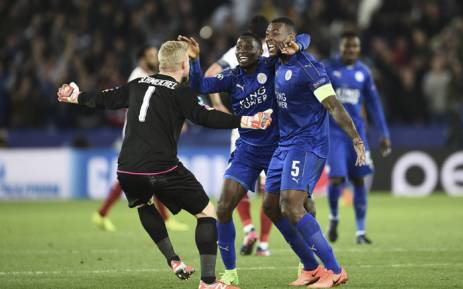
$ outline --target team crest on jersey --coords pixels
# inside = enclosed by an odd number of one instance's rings
[[[291,70],[287,70],[285,74],[285,80],[288,81],[290,80],[292,76],[292,72]]]
[[[267,77],[265,73],[259,73],[257,76],[257,81],[261,84],[265,84],[267,80]]]
[[[224,78],[223,74],[220,73],[216,75],[216,79],[217,77],[220,81],[221,80]]]
[[[355,79],[359,82],[363,82],[365,78],[364,74],[362,73],[364,72],[358,71],[355,74]]]
[[[341,76],[341,72],[337,70],[336,69],[333,73],[334,76],[338,78],[342,77]]]

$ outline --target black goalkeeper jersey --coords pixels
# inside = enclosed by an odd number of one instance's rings
[[[142,173],[153,173],[165,171],[177,166],[179,161],[177,157],[177,144],[184,121],[188,119],[194,123],[212,128],[236,128],[240,126],[240,117],[231,115],[207,108],[198,104],[197,96],[190,88],[175,81],[172,77],[160,74],[135,79],[120,87],[95,93],[82,92],[78,98],[79,103],[94,108],[102,108],[113,109],[128,108],[125,134],[118,162],[118,168],[119,172]]]

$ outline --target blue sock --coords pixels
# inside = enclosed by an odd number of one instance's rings
[[[301,234],[305,241],[322,261],[326,268],[333,271],[335,274],[339,274],[342,271],[335,257],[331,247],[328,242],[323,235],[320,229],[319,225],[313,216],[307,213],[296,225],[297,228]]]
[[[354,196],[353,200],[355,212],[356,224],[357,230],[357,234],[364,234],[365,232],[365,223],[367,207],[367,196],[366,187],[363,185],[359,186],[354,186]]]
[[[218,239],[218,245],[224,265],[227,270],[235,269],[236,267],[235,239],[236,235],[235,227],[232,219],[231,221],[223,224],[217,221]]]
[[[332,220],[333,219],[338,219],[338,203],[340,195],[341,195],[342,185],[337,185],[329,184],[328,189],[328,197],[330,212]]]
[[[284,218],[275,223],[275,225],[284,237],[287,242],[299,258],[301,262],[304,266],[304,270],[309,271],[316,269],[319,265],[312,251],[305,241],[302,238],[302,237],[294,225],[291,224],[288,219]]]

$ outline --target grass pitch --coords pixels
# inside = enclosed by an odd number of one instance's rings
[[[169,272],[164,260],[139,223],[136,212],[127,208],[123,200],[111,211],[111,217],[118,229],[115,233],[102,232],[94,228],[89,219],[100,203],[93,201],[74,201],[70,202],[0,202],[0,288],[176,288],[198,288],[199,272],[189,281],[181,281]],[[441,194],[422,199],[393,198],[386,194],[370,196],[368,223],[368,233],[375,244],[360,246],[354,244],[354,220],[352,207],[341,208],[340,240],[333,247],[339,261],[347,270],[350,280],[344,288],[463,288],[463,198],[451,198]],[[298,261],[289,249],[277,230],[273,229],[271,236],[272,257],[238,256],[238,264],[242,289],[265,289],[290,288],[287,284],[295,278]],[[199,270],[199,260],[194,243],[194,233],[195,219],[183,213],[178,216],[179,220],[187,222],[192,229],[188,232],[171,234],[172,241],[178,253],[190,264]],[[325,198],[316,199],[318,218],[324,230],[327,225],[327,203]],[[234,216],[238,234],[236,245],[239,249],[242,236],[238,218]],[[253,200],[254,218],[258,224],[258,200]],[[222,271],[223,267],[219,256],[217,273]]]

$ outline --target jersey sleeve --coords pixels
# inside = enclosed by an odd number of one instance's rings
[[[307,77],[307,81],[309,89],[314,93],[319,102],[321,102],[331,95],[335,95],[335,92],[333,88],[324,65],[311,57],[303,53],[298,53],[297,55],[299,64]]]
[[[305,34],[300,34],[296,35],[295,42],[299,45],[300,51],[303,51],[309,47],[311,42],[311,38],[309,34],[307,34],[303,33]]]
[[[180,87],[176,96],[176,101],[179,106],[181,112],[184,117],[189,120],[196,124],[211,128],[220,128],[227,129],[236,128],[240,127],[240,123],[241,117],[232,115],[218,111],[206,106],[201,105],[198,103],[198,99],[194,92],[190,89],[186,87]]]
[[[238,60],[237,60],[235,52],[236,52],[236,48],[235,46],[231,48],[216,62],[223,68],[221,69],[228,69],[228,68],[232,69],[238,66]]]
[[[79,104],[87,106],[91,108],[118,109],[123,108],[127,108],[129,105],[129,87],[132,82],[126,84],[119,87],[112,88],[97,92],[83,92],[79,95],[78,100]]]
[[[375,126],[380,130],[383,137],[388,138],[390,137],[383,110],[379,94],[370,71],[366,70],[366,79],[363,90],[365,99],[365,104],[368,114],[372,120]]]
[[[204,77],[200,64],[199,59],[190,62],[190,77],[189,82],[192,89],[202,94],[220,92],[229,92],[230,90],[232,81],[231,76],[231,72],[228,70],[218,74],[214,77]]]

